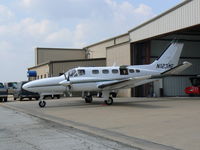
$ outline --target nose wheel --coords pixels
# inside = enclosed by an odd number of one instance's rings
[[[39,106],[42,108],[46,106],[46,102],[42,100],[43,101],[39,101]]]

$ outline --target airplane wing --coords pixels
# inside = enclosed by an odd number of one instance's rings
[[[147,75],[149,76],[145,76],[130,78],[120,80],[107,83],[101,83],[98,85],[98,89],[99,88],[103,90],[111,90],[124,88],[128,88],[129,86],[133,87],[138,86],[138,83],[143,81],[147,81],[146,80],[151,78],[151,75]],[[152,82],[151,80],[150,82]]]
[[[192,65],[191,63],[187,62],[183,62],[183,64],[177,66],[169,70],[158,75],[149,75],[137,77],[132,78],[128,78],[116,81],[109,82],[105,83],[106,82],[100,83],[98,84],[98,88],[102,89],[103,90],[112,90],[125,88],[129,88],[138,86],[144,84],[155,81],[159,79],[167,76],[176,75],[183,71],[184,70]]]

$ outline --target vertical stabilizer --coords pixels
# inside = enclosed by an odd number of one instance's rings
[[[170,43],[170,44],[158,59],[155,60],[151,65],[152,69],[155,69],[162,72],[163,71],[165,71],[170,69],[178,65],[178,64],[180,57],[184,44],[179,42],[174,42],[174,41]]]

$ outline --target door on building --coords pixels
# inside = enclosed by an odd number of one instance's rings
[[[132,43],[131,46],[131,61],[132,65],[140,65],[149,64],[150,62],[150,41],[146,41],[148,42],[134,43]],[[139,87],[132,88],[131,92],[133,97],[145,97],[149,95],[152,87],[151,88],[152,84],[144,84],[146,85],[137,86]]]

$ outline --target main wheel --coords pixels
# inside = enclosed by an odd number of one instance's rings
[[[87,103],[91,103],[93,99],[92,100],[92,96],[86,96],[85,99],[86,104]]]
[[[105,103],[108,105],[112,105],[113,103],[113,98],[109,97],[109,99],[104,101],[106,102]]]
[[[7,97],[4,97],[4,102],[7,102]]]
[[[40,107],[42,108],[46,106],[46,102],[44,101],[40,101],[39,104]]]

